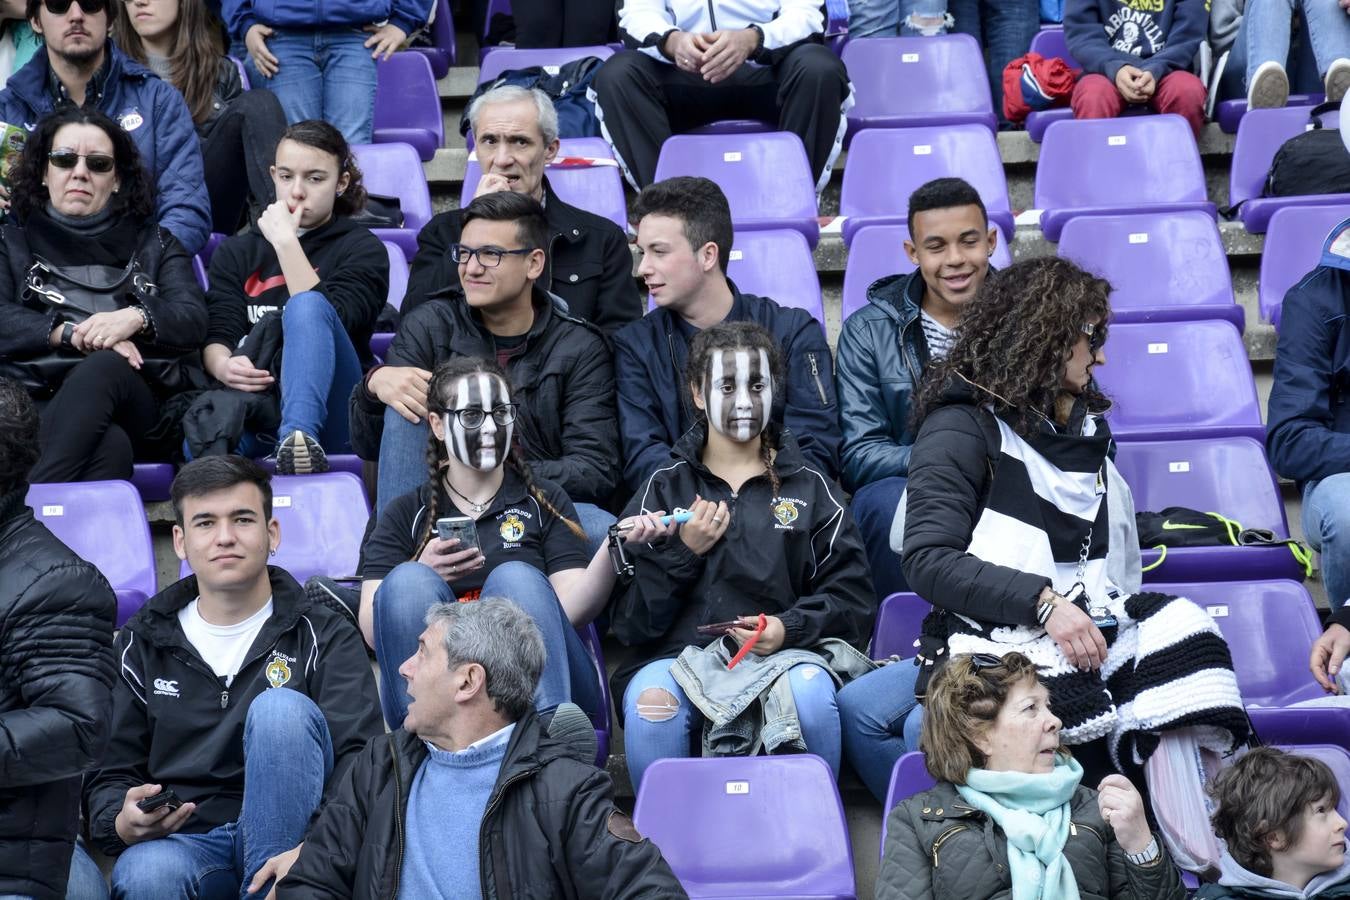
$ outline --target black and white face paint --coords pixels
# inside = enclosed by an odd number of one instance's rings
[[[745,443],[760,435],[768,424],[773,402],[773,390],[768,356],[764,350],[735,349],[719,351],[711,355],[704,381],[707,416],[711,427],[733,441]]]
[[[445,440],[448,453],[465,465],[481,471],[489,471],[503,464],[511,444],[513,424],[501,426],[492,418],[492,410],[510,402],[509,389],[498,377],[484,373],[465,375],[456,381],[449,392],[450,410],[445,413]],[[484,413],[482,424],[472,429],[464,427],[454,410],[477,409]]]

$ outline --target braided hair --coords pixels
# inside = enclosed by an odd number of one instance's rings
[[[510,383],[503,369],[494,361],[472,356],[457,356],[438,366],[433,373],[428,386],[428,410],[442,415],[451,387],[462,377],[478,374],[486,374],[499,379],[509,387]],[[438,515],[438,501],[440,481],[448,464],[448,455],[444,441],[430,431],[426,455],[431,490],[421,535],[411,558],[417,560],[434,534],[434,524]],[[531,469],[514,439],[508,450],[505,462],[524,482],[530,494],[542,508],[562,522],[575,535],[585,541],[587,535],[578,523],[564,516],[548,499],[535,483]]]
[[[723,322],[701,331],[692,338],[686,369],[686,381],[696,395],[704,390],[704,379],[713,355],[725,351],[746,350],[753,354],[763,350],[769,362],[769,374],[775,390],[784,383],[784,368],[782,352],[778,344],[766,329],[754,322]],[[778,448],[777,435],[767,426],[760,436],[760,456],[771,482],[774,496],[780,491],[781,483],[773,464],[773,454]],[[697,417],[707,425],[706,411],[700,410]]]

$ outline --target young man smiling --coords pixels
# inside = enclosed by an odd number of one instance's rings
[[[865,540],[878,598],[906,589],[898,557],[889,546],[890,527],[906,483],[910,450],[916,436],[910,424],[911,403],[929,360],[947,355],[962,308],[977,294],[988,272],[999,230],[990,227],[983,202],[973,187],[959,178],[940,178],[918,187],[908,200],[909,237],[903,247],[916,271],[881,278],[868,288],[868,305],[851,315],[844,324],[836,351],[840,423],[844,439],[842,482],[853,493],[852,510]]]

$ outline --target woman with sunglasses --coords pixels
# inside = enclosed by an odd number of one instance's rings
[[[874,794],[883,798],[894,762],[915,745],[921,713],[912,714],[924,681],[953,653],[1018,651],[1041,667],[1054,712],[1063,722],[1062,735],[1093,778],[1142,765],[1156,746],[1156,735],[1187,723],[1207,726],[1208,743],[1225,751],[1247,736],[1248,728],[1227,648],[1205,612],[1187,600],[1140,591],[1141,567],[1131,492],[1112,462],[1113,443],[1104,414],[1110,404],[1091,377],[1094,366],[1104,365],[1111,286],[1067,260],[1046,258],[1022,262],[992,275],[963,314],[956,342],[947,357],[929,368],[914,413],[919,424],[906,494],[891,533],[909,585],[935,608],[925,621],[916,666],[905,661],[887,665],[844,688],[839,697],[846,753]]]
[[[932,680],[920,739],[927,768],[938,784],[907,799],[889,814],[876,890],[877,900],[989,900],[995,898],[1138,900],[1182,900],[1187,894],[1161,840],[1150,831],[1141,795],[1126,777],[1115,773],[1085,785],[1083,768],[1061,743],[1061,721],[1050,708],[1050,695],[1031,660],[1015,651],[1002,657],[985,654],[955,656]]]
[[[23,382],[41,406],[41,456],[30,477],[37,483],[131,478],[134,458],[163,458],[175,444],[176,419],[164,407],[172,394],[205,384],[195,356],[206,334],[207,312],[186,251],[155,219],[155,188],[128,133],[98,110],[67,106],[40,120],[11,175],[13,214],[0,239],[0,372]]]
[[[250,455],[274,449],[279,473],[306,474],[328,471],[327,452],[349,452],[348,397],[370,360],[369,339],[388,292],[388,254],[379,239],[351,218],[366,203],[361,174],[345,138],[329,123],[312,119],[288,127],[276,148],[271,174],[278,199],[266,208],[253,228],[223,242],[211,258],[207,303],[211,323],[202,355],[207,371],[225,387],[252,396],[279,397],[279,420],[271,402],[250,413],[250,426],[236,446],[189,447],[189,453],[230,451]]]
[[[126,55],[148,67],[182,94],[196,127],[211,208],[213,233],[234,234],[239,228],[242,213],[251,200],[257,213],[273,201],[275,196],[269,172],[274,150],[287,123],[280,104],[273,92],[244,90],[237,62],[225,55],[219,25],[203,0],[130,0],[113,4],[113,37]]]

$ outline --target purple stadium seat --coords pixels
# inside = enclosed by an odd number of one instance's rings
[[[487,83],[505,71],[539,66],[547,72],[574,60],[592,56],[607,60],[615,51],[608,45],[540,49],[523,49],[512,47],[495,47],[485,57],[479,72],[478,84]]]
[[[387,297],[387,303],[397,310],[401,308],[401,303],[406,293],[409,273],[409,265],[400,248],[391,242],[383,241],[389,260],[389,291]],[[373,354],[378,358],[383,359],[394,336],[393,332],[380,332],[372,335],[370,347]]]
[[[627,226],[627,209],[620,170],[616,165],[554,165],[547,168],[545,174],[554,192],[568,204],[608,219],[624,230]],[[570,138],[561,140],[556,159],[573,158],[603,160],[614,160],[614,154],[608,143],[601,138]],[[472,199],[483,172],[475,156],[470,155],[466,167],[459,206],[466,206]]]
[[[1075,216],[1186,210],[1202,210],[1212,217],[1216,215],[1215,205],[1208,200],[1205,177],[1192,132],[1185,119],[1173,113],[1108,119],[1059,121],[1047,129],[1036,170],[1035,207],[1043,211],[1039,222],[1047,240],[1057,241],[1064,223]]]
[[[375,144],[403,142],[414,147],[422,161],[429,161],[444,143],[443,119],[439,95],[429,59],[423,54],[398,52],[388,59],[378,63],[373,138]]]
[[[243,63],[240,59],[234,57],[230,57],[236,68],[240,77],[242,90],[250,90],[251,86],[249,77]]]
[[[1223,132],[1230,134],[1236,134],[1239,128],[1241,120],[1248,111],[1247,99],[1243,98],[1221,101],[1216,105],[1214,117]],[[1290,94],[1286,103],[1285,107],[1300,106],[1313,106],[1321,104],[1325,99],[1324,94]]]
[[[1062,27],[1043,27],[1032,40],[1029,51],[1037,53],[1046,58],[1063,58],[1070,68],[1079,69],[1083,68],[1069,52]],[[1045,131],[1052,122],[1068,119],[1072,119],[1072,110],[1065,106],[1039,111],[1033,111],[1029,113],[1025,122],[1027,131],[1032,140],[1038,143],[1042,141]]]
[[[856,230],[849,246],[843,288],[842,318],[847,319],[849,315],[867,304],[867,291],[871,284],[878,279],[892,274],[913,272],[915,268],[904,251],[903,243],[909,236],[906,224],[866,225]],[[1004,269],[1012,263],[1007,241],[1000,238],[991,257],[991,266]]]
[[[1323,244],[1335,226],[1350,217],[1350,198],[1344,204],[1288,207],[1276,211],[1270,218],[1264,242],[1259,279],[1259,306],[1262,317],[1279,329],[1283,299],[1288,290],[1319,265]]]
[[[170,496],[170,487],[176,472],[174,464],[167,462],[142,462],[134,464],[131,482],[136,488],[142,499],[149,502],[168,500]]]
[[[435,0],[435,17],[431,27],[432,47],[415,47],[409,49],[426,57],[431,65],[434,77],[438,79],[444,77],[448,72],[450,66],[456,62],[456,40],[453,20],[448,0]]]
[[[739,231],[790,228],[800,231],[813,249],[819,238],[815,187],[801,138],[785,131],[751,135],[678,135],[668,138],[663,144],[655,174],[655,181],[681,175],[700,175],[714,180],[727,195],[735,228]]]
[[[483,23],[483,31],[480,49],[480,66],[486,58],[488,51],[496,50],[500,46],[504,46],[509,49],[511,45],[494,45],[488,44],[487,39],[493,24],[494,17],[498,16],[513,17],[513,12],[511,0],[487,0]]]
[[[849,31],[848,27],[849,13],[847,0],[827,0],[824,5],[827,14],[824,36],[825,42],[837,55],[841,54],[849,39]]]
[[[890,595],[884,599],[879,609],[874,628],[870,654],[873,659],[881,660],[895,655],[909,661],[916,653],[915,644],[921,632],[922,622],[932,609],[931,604],[912,592],[898,592]]]
[[[881,846],[884,852],[885,839],[887,832],[887,821],[892,810],[898,805],[916,794],[932,789],[936,785],[936,781],[926,768],[925,757],[921,751],[910,751],[903,755],[894,766],[882,813]]]
[[[1245,327],[1245,311],[1235,301],[1227,257],[1214,219],[1197,210],[1171,213],[1075,217],[1063,225],[1057,252],[1109,280],[1113,289],[1111,299],[1112,323],[1148,321],[1192,321],[1200,319],[1225,319],[1241,330]]]
[[[1271,216],[1277,209],[1292,206],[1309,206],[1350,202],[1350,194],[1322,194],[1286,197],[1261,197],[1274,155],[1283,143],[1306,129],[1310,120],[1308,107],[1287,107],[1278,109],[1254,109],[1243,117],[1237,132],[1230,172],[1230,206],[1238,207],[1238,215],[1249,233],[1264,233]],[[1339,113],[1334,111],[1322,117],[1323,127],[1338,128]]]
[[[1119,441],[1116,464],[1131,488],[1137,511],[1158,511],[1173,505],[1220,513],[1241,523],[1246,528],[1266,528],[1282,539],[1289,536],[1282,499],[1260,442],[1247,436],[1169,441]],[[1286,546],[1265,547],[1197,547],[1168,549],[1161,565],[1143,574],[1146,582],[1238,581],[1283,578],[1301,580],[1304,572]],[[1158,560],[1159,550],[1143,550],[1143,562],[1146,567]]]
[[[636,799],[634,822],[640,833],[654,841],[691,898],[854,898],[856,890],[849,838],[843,809],[830,768],[817,755],[801,754],[780,756],[660,759],[647,769]]]
[[[209,268],[212,257],[215,251],[223,241],[227,239],[229,235],[212,232],[209,236],[201,251],[197,254],[200,258],[205,266]]]
[[[688,133],[693,134],[741,134],[758,133],[775,131],[777,127],[775,123],[766,120],[754,119],[728,119],[726,120],[718,120],[709,124],[691,129]]]
[[[734,235],[733,247],[729,254],[728,275],[742,291],[771,298],[781,306],[804,309],[824,325],[824,309],[818,277],[810,247],[799,232],[788,229],[739,232]]]
[[[990,221],[999,226],[1006,240],[1015,232],[1004,168],[993,132],[980,126],[966,125],[893,129],[870,129],[855,136],[844,172],[840,201],[840,215],[846,217],[842,231],[845,243],[850,245],[854,233],[865,225],[905,222],[909,197],[916,188],[937,177],[960,176],[976,188],[987,209]]]
[[[1241,334],[1229,321],[1206,320],[1191,322],[1112,323],[1105,351],[1108,363],[1092,372],[1113,405],[1107,414],[1113,435],[1122,440],[1195,438],[1243,435],[1264,443],[1265,433],[1255,384]]]
[[[117,600],[116,627],[120,628],[157,590],[155,558],[145,511],[135,488],[126,481],[97,481],[77,483],[32,484],[25,498],[36,518],[75,553],[99,569],[114,589]]]
[[[371,228],[376,237],[393,243],[403,250],[406,259],[411,261],[417,251],[416,235],[433,215],[429,190],[417,151],[410,145],[403,143],[353,145],[351,149],[362,171],[365,187],[372,194],[398,198],[404,221],[403,228]]]
[[[203,291],[209,289],[209,283],[207,267],[199,254],[192,257],[192,266],[194,275],[199,285]]]
[[[976,124],[993,132],[997,124],[982,50],[974,38],[965,34],[949,34],[930,37],[893,37],[851,41],[841,54],[855,89],[855,105],[847,112],[849,140],[863,129],[964,124]]]
[[[1340,788],[1341,797],[1336,809],[1344,817],[1350,817],[1350,750],[1342,746],[1319,742],[1309,743],[1287,744],[1278,748],[1287,752],[1318,759],[1330,768]]]
[[[593,722],[597,743],[596,767],[604,769],[609,751],[611,724],[610,714],[611,701],[604,657],[600,639],[596,626],[592,623],[576,630],[592,657],[601,689],[602,701],[601,720]]]

